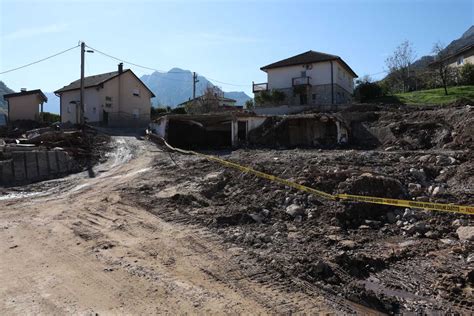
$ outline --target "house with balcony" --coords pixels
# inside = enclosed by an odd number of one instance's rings
[[[351,102],[354,86],[354,79],[358,77],[348,64],[339,56],[318,52],[310,50],[304,53],[269,64],[259,69],[267,73],[267,82],[263,83],[253,83],[253,94],[254,92],[257,107],[262,106],[282,105],[291,106],[310,106],[342,104]],[[283,92],[284,98],[281,93],[275,93],[275,91]],[[272,97],[278,94],[278,98]]]

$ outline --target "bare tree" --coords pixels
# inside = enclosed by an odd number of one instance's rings
[[[451,74],[449,64],[447,58],[449,53],[445,50],[445,46],[442,43],[438,42],[433,45],[432,53],[435,54],[435,61],[434,66],[436,67],[437,73],[441,81],[446,95],[448,95],[447,87],[449,78]]]
[[[207,86],[203,94],[202,99],[202,105],[205,109],[207,111],[214,110],[212,109],[217,109],[219,106],[219,100],[223,97],[223,93],[221,89],[219,87],[215,86],[209,86],[211,85]]]
[[[206,113],[218,110],[220,100],[223,96],[223,92],[219,87],[215,86],[208,85],[204,91],[202,95],[190,101],[186,106],[189,113]]]
[[[403,41],[395,50],[392,56],[388,57],[385,62],[389,70],[389,75],[393,77],[397,82],[401,83],[403,88],[403,92],[407,92],[410,75],[410,66],[416,58],[412,45],[409,41]]]

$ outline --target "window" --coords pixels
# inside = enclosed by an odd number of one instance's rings
[[[106,103],[105,106],[108,107],[112,107],[112,103]]]
[[[112,97],[108,96],[106,96],[105,99],[107,101],[112,101]]]
[[[303,77],[303,78],[307,76],[307,75],[306,71],[301,71],[301,77]]]
[[[70,105],[67,105],[67,113],[71,113]]]
[[[96,111],[96,107],[93,107],[93,112],[95,115]]]
[[[315,101],[316,99],[316,95],[314,92],[312,95],[312,100]]]
[[[140,90],[137,88],[133,89],[133,92],[132,92],[134,96],[140,96]]]
[[[457,65],[463,65],[464,63],[464,59],[462,55],[461,57],[459,57],[457,61]]]

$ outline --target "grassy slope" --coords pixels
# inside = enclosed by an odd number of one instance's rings
[[[394,96],[397,98],[403,103],[408,104],[444,104],[453,102],[461,98],[465,98],[474,100],[474,86],[459,86],[455,87],[449,87],[447,97],[444,93],[444,88],[410,92],[397,94]]]

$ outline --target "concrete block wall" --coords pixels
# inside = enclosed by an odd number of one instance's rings
[[[58,150],[45,151],[37,150],[22,150],[18,151],[10,151],[11,159],[0,161],[0,185],[14,185],[34,182],[57,177],[67,174],[73,170],[75,166],[74,160],[69,156],[67,152]]]

